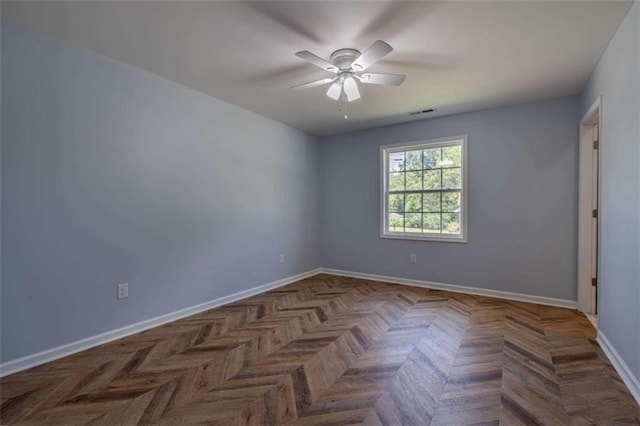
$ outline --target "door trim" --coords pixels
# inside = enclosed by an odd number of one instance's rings
[[[597,265],[593,265],[592,257],[593,237],[592,233],[593,211],[593,157],[594,153],[592,132],[594,126],[597,122],[598,141],[597,172],[599,176],[597,180],[597,197],[598,225],[601,225],[602,215],[600,202],[601,196],[601,182],[602,134],[603,121],[602,108],[602,94],[596,100],[580,121],[579,162],[578,240],[578,280],[577,284],[578,296],[578,310],[587,313],[596,313],[596,304],[593,296],[591,279],[593,267],[599,271],[600,256],[597,257]],[[596,299],[599,299],[601,279],[598,277],[596,289]],[[597,226],[596,245],[600,240],[601,226]]]

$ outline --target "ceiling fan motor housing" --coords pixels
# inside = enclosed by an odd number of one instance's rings
[[[352,64],[361,54],[361,52],[355,49],[348,49],[340,49],[335,51],[331,54],[330,59],[331,63],[335,65],[340,70],[346,71],[351,69]]]

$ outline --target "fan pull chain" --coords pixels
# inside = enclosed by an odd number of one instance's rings
[[[348,103],[348,101],[346,95],[343,90],[340,96],[339,100],[338,101],[339,111],[344,112],[344,120],[348,119],[347,109]]]

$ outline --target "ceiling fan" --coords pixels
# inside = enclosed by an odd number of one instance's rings
[[[334,76],[293,86],[294,89],[309,88],[332,83],[327,92],[328,97],[339,102],[340,110],[345,110],[345,119],[347,118],[346,111],[347,103],[359,99],[360,95],[357,82],[368,84],[389,85],[400,86],[407,76],[400,74],[370,73],[364,71],[394,49],[384,41],[378,40],[362,53],[358,50],[349,48],[336,50],[329,56],[331,60],[327,61],[308,51],[296,52],[296,56],[334,74]]]

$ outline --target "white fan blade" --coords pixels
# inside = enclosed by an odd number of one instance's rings
[[[389,85],[400,86],[404,81],[407,75],[395,74],[373,73],[366,73],[359,76],[360,82],[368,84]]]
[[[301,51],[294,54],[302,59],[311,63],[325,70],[330,72],[337,73],[339,69],[334,65],[327,61],[308,51]]]
[[[357,72],[362,71],[366,69],[393,50],[391,46],[383,41],[379,40],[375,42],[358,57],[352,64],[352,68]]]
[[[318,86],[330,83],[337,79],[337,77],[332,77],[334,78],[327,78],[309,82],[296,85],[291,87],[293,89],[298,89],[309,88]]]
[[[348,102],[354,101],[360,98],[360,96],[357,84],[354,78],[349,77],[344,80],[343,86],[344,90],[347,97]]]
[[[330,87],[328,91],[327,92],[327,96],[334,100],[339,100],[342,90],[342,86],[338,82],[334,82]]]

